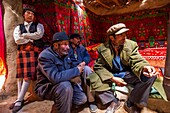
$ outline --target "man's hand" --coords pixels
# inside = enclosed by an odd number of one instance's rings
[[[83,71],[85,65],[86,64],[82,62],[76,67],[79,69],[80,73]]]
[[[159,72],[156,72],[155,68],[152,66],[144,66],[143,71],[143,75],[147,77],[150,77],[159,75]]]
[[[112,82],[116,83],[117,86],[126,86],[127,84],[122,78],[116,77],[113,76],[111,79]]]
[[[80,65],[85,66],[86,63],[84,61],[79,64]]]

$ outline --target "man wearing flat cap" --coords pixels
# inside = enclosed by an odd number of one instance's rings
[[[38,55],[42,50],[42,47],[43,43],[42,38],[44,33],[44,29],[43,25],[37,22],[34,22],[35,13],[35,9],[34,7],[27,4],[24,4],[23,9],[23,14],[24,20],[23,24],[19,24],[14,30],[13,34],[15,42],[17,45],[18,46],[17,51],[17,74],[16,74],[18,89],[18,93],[17,100],[13,103],[11,104],[9,108],[12,109],[12,112],[15,113],[21,109],[23,105],[24,101],[24,97],[28,89],[31,82],[36,80],[36,67],[38,63],[37,61]],[[33,95],[34,92],[32,90],[31,94]]]
[[[98,49],[99,56],[94,66],[94,70],[95,72],[89,75],[91,90],[95,91],[96,96],[98,96],[103,104],[109,104],[110,102],[110,106],[106,109],[106,113],[113,113],[119,108],[121,104],[117,98],[113,89],[114,89],[115,85],[120,86],[122,86],[131,85],[133,88],[128,99],[125,103],[124,107],[128,112],[129,113],[140,113],[142,107],[146,106],[150,91],[151,88],[156,78],[157,72],[156,72],[154,67],[150,66],[150,64],[140,55],[138,51],[138,47],[137,43],[131,40],[127,39],[126,32],[130,31],[129,30],[123,23],[118,23],[118,24],[111,26],[107,31],[107,32],[109,39],[106,43],[101,45]]]
[[[81,63],[75,67],[72,66],[72,62],[68,55],[69,49],[69,39],[66,33],[64,32],[58,32],[53,35],[53,43],[52,45],[41,52],[38,59],[37,74],[37,83],[35,89],[36,94],[41,98],[47,100],[53,100],[54,102],[51,113],[71,113],[71,111],[72,103],[77,105],[81,105],[87,102],[87,98],[85,94],[85,93],[81,91],[78,87],[74,87],[72,86],[72,82],[78,75],[79,77],[82,72],[84,67]]]

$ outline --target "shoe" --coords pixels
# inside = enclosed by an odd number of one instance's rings
[[[13,107],[12,112],[12,113],[16,113],[23,107],[24,103],[24,101],[16,101]],[[20,106],[15,106],[16,103],[21,103]]]
[[[80,108],[81,105],[79,105],[73,104],[72,107],[73,109],[77,109]]]
[[[90,104],[89,107],[91,113],[96,113],[98,109],[98,107],[94,104]]]
[[[9,109],[13,109],[14,105],[15,107],[15,102],[11,104],[10,103]]]
[[[129,113],[141,113],[141,108],[140,108],[135,105],[134,105],[130,107],[129,108],[126,101],[124,104],[124,108],[126,112],[127,111]]]
[[[132,107],[132,113],[141,113],[141,108],[140,108],[135,105],[136,106]]]
[[[131,111],[132,107],[128,107],[127,102],[125,102],[124,105],[124,110],[128,112],[129,113],[132,111],[132,109]]]
[[[121,106],[122,105],[120,101],[117,102],[119,103],[111,102],[111,103],[109,107],[107,108],[105,113],[115,113],[115,111],[119,109]]]
[[[15,103],[14,101],[11,105],[10,103],[9,109],[13,109],[15,105]],[[25,99],[22,103],[24,104],[25,103]]]
[[[57,104],[53,104],[52,108],[50,113],[57,113],[58,111],[56,105]]]

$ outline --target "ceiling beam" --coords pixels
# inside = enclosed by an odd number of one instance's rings
[[[97,0],[95,1],[104,7],[108,9],[110,9],[112,8],[107,5],[103,3],[99,0]]]

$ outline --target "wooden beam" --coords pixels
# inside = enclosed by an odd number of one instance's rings
[[[118,0],[112,0],[117,6],[121,7],[121,5]]]
[[[168,42],[167,46],[166,57],[165,68],[165,72],[164,76],[163,85],[165,92],[167,96],[167,98],[170,102],[170,11],[169,13],[168,26],[168,28],[167,32],[168,30],[167,34],[168,32],[167,44]]]
[[[96,0],[96,2],[100,4],[104,7],[108,9],[110,9],[112,8],[107,5],[103,3],[99,0]]]

